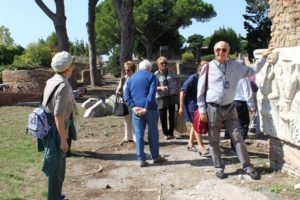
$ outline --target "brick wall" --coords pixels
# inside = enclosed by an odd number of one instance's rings
[[[278,47],[284,47],[299,46],[300,44],[300,1],[298,0],[269,0],[270,10],[269,17],[272,21],[271,34],[271,40],[269,46]]]
[[[43,69],[38,69],[34,70],[15,70],[17,71],[5,70],[2,73],[3,84],[4,83],[9,85],[9,87],[4,90],[5,92],[26,93],[42,93],[46,84],[47,80],[54,75],[54,73],[51,69],[47,70]]]

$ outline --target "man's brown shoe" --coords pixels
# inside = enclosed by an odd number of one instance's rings
[[[166,161],[167,160],[163,157],[161,157],[160,155],[155,159],[153,159],[153,163],[162,163]]]
[[[139,167],[146,167],[148,164],[148,162],[147,162],[143,160],[144,161],[140,160],[139,163]]]

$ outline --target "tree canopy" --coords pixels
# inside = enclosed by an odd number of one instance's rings
[[[14,43],[14,41],[12,37],[11,38],[11,34],[9,30],[9,29],[4,26],[1,26],[0,29],[0,44],[3,45],[13,45]]]
[[[246,32],[247,30],[246,39],[248,42],[246,46],[246,48],[248,55],[249,61],[251,62],[254,57],[252,52],[256,49],[263,48],[267,48],[270,40],[271,38],[271,27],[272,23],[268,17],[269,7],[268,3],[264,0],[246,0],[247,6],[246,5],[246,10],[247,14],[243,15],[243,16],[245,20],[244,25]]]
[[[134,6],[134,18],[136,29],[137,44],[135,46],[145,50],[148,58],[152,58],[152,53],[157,50],[161,44],[157,44],[164,35],[166,38],[164,44],[170,46],[174,41],[170,40],[167,36],[172,35],[176,38],[180,38],[176,41],[182,42],[178,32],[179,27],[186,27],[192,24],[192,19],[204,22],[209,20],[216,15],[213,6],[200,0],[136,0]],[[119,35],[120,29],[114,9],[110,0],[104,0],[99,6],[97,12],[96,30],[98,35],[97,40],[98,46],[101,46],[103,52],[107,52],[111,50],[120,43],[120,37]]]
[[[240,40],[236,33],[235,32],[232,28],[227,28],[221,27],[223,28],[220,28],[214,32],[210,39],[210,43],[208,47],[209,52],[213,53],[213,49],[216,42],[221,41],[225,41],[229,43],[230,47],[230,52],[233,53],[239,52],[240,50],[241,45]]]

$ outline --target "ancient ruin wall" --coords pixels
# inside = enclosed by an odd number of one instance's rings
[[[269,17],[272,22],[271,33],[271,37],[270,46],[277,47],[283,47],[300,46],[300,0],[269,0],[270,10]]]
[[[257,74],[256,79],[258,85],[260,89],[257,94],[258,108],[260,119],[261,131],[270,136],[270,143],[269,156],[271,168],[279,170],[284,170],[300,176],[300,86],[300,26],[300,0],[269,0],[270,10],[269,17],[272,22],[270,47],[275,47],[273,54],[269,56],[268,61],[260,73]],[[257,50],[255,57],[260,57],[262,51]]]
[[[5,70],[2,73],[3,84],[4,83],[9,85],[9,87],[5,89],[5,92],[25,93],[29,92],[30,93],[43,93],[44,88],[48,79],[54,75],[53,71],[49,70],[41,69],[38,69],[34,70],[15,70],[17,71]]]

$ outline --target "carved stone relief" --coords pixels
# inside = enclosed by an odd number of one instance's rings
[[[300,68],[300,46],[295,47],[274,49],[273,54],[269,56],[267,61],[261,72],[256,75],[257,86],[260,88],[257,93],[258,106],[258,110],[261,117],[260,118],[261,129],[264,133],[291,143],[296,145],[300,145]],[[254,53],[255,59],[261,57],[263,50],[256,50]]]

